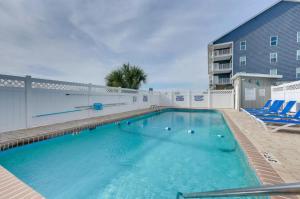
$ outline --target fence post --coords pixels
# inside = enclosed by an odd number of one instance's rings
[[[91,104],[91,95],[92,85],[90,82],[88,85],[88,106],[92,105]]]
[[[90,82],[88,85],[88,95],[87,93],[88,97],[88,102],[87,106],[92,106],[91,101],[92,89],[92,85]],[[92,110],[87,110],[87,117],[90,117],[91,113],[90,115],[91,111]]]
[[[193,107],[192,106],[192,93],[190,89],[189,91],[189,108]]]
[[[211,93],[209,88],[208,91],[208,108],[211,108]]]
[[[175,99],[174,100],[175,95],[175,92],[173,91],[171,91],[171,106],[173,107],[175,103],[174,101]]]
[[[32,125],[32,80],[31,76],[26,76],[25,79],[25,114],[26,128],[30,128]]]

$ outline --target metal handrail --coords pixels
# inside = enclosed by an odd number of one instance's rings
[[[256,187],[243,188],[229,189],[220,190],[204,192],[183,193],[179,192],[178,191],[176,199],[185,198],[197,198],[218,197],[228,197],[249,196],[261,196],[282,195],[300,195],[300,182],[296,182],[298,183],[288,183],[273,185],[267,185]]]

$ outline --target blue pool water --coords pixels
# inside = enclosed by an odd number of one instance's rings
[[[146,199],[169,198],[174,199],[178,191],[185,192],[200,191],[247,186],[258,185],[259,183],[254,173],[249,166],[242,152],[225,122],[221,114],[215,111],[205,111],[170,110],[160,113],[156,113],[121,121],[121,125],[111,124],[98,127],[93,130],[86,130],[77,135],[68,135],[45,141],[1,152],[0,157],[0,164],[42,194],[48,198],[71,199],[82,198],[127,199],[141,198]],[[192,134],[186,133],[190,128],[196,132]],[[165,127],[171,127],[170,131],[165,130]],[[127,121],[132,122],[128,126]]]

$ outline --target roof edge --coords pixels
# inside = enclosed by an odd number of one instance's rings
[[[300,3],[300,1],[298,0],[278,0],[278,1],[274,3],[270,6],[264,9],[254,16],[238,25],[229,31],[217,38],[210,42],[209,45],[213,44],[215,42],[219,39],[220,39],[228,34],[242,26],[252,20],[265,12],[281,2],[285,1],[296,2]]]
[[[280,79],[284,76],[280,75],[272,75],[268,74],[256,73],[250,73],[238,72],[240,73],[236,73],[231,79],[233,80],[238,78],[239,77],[258,77],[265,78],[276,79]]]

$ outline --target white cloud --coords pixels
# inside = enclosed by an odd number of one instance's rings
[[[142,66],[148,74],[149,82],[145,87],[175,87],[203,89],[207,88],[207,55],[206,51],[207,45],[211,40],[243,21],[242,17],[247,18],[253,15],[266,6],[271,4],[275,0],[254,0],[250,2],[233,0],[224,1],[214,0],[205,1],[191,0],[184,1],[178,0],[161,1],[157,0],[136,0],[124,1],[114,0],[108,1],[99,0],[0,0],[0,73],[22,75],[31,75],[37,77],[80,82],[89,82],[103,85],[105,75],[114,68],[126,62]],[[244,16],[239,16],[242,11]]]

